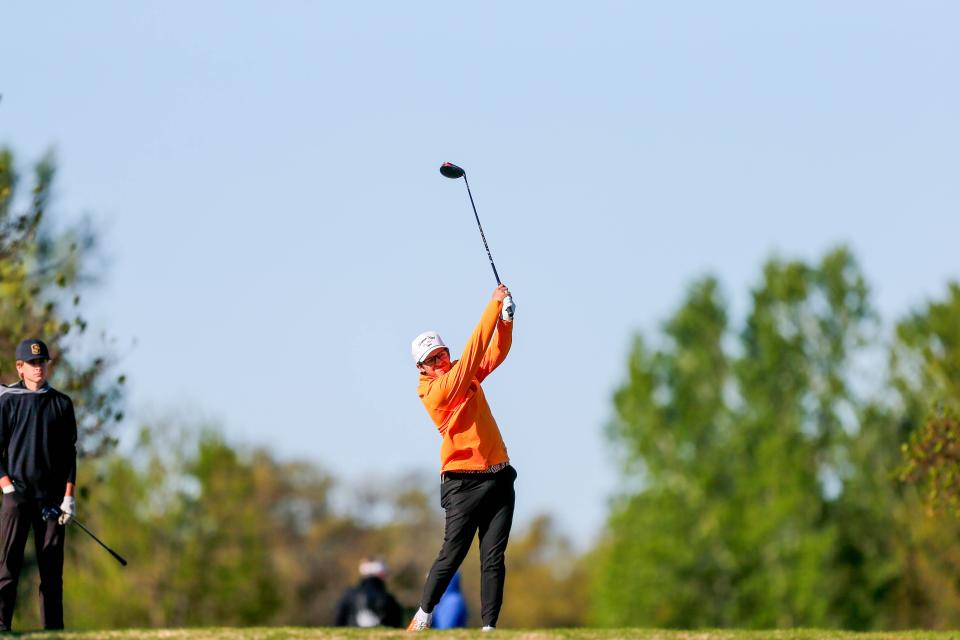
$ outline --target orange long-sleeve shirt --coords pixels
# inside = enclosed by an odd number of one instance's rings
[[[501,303],[492,299],[484,310],[480,320],[467,342],[460,359],[452,363],[451,368],[447,373],[432,379],[421,373],[418,388],[418,394],[442,437],[441,452],[441,473],[448,471],[481,470],[509,460],[506,447],[481,387],[481,382],[507,357],[512,341],[512,323],[500,320]]]

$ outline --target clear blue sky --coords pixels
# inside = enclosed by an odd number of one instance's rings
[[[61,164],[58,212],[92,212],[104,229],[110,275],[87,308],[92,320],[120,338],[131,383],[131,420],[170,415],[220,420],[228,434],[249,443],[266,443],[283,456],[307,456],[349,480],[438,468],[439,439],[414,393],[416,375],[407,349],[414,334],[435,327],[457,351],[473,327],[494,284],[462,184],[442,179],[436,168],[448,160],[466,167],[498,269],[519,303],[514,348],[509,361],[485,385],[519,475],[518,523],[549,510],[580,544],[600,531],[616,477],[602,433],[633,333],[657,328],[693,277],[718,274],[736,310],[742,311],[762,261],[774,253],[812,260],[839,242],[851,245],[875,287],[875,299],[887,322],[934,296],[960,274],[957,244],[960,235],[960,82],[960,5],[952,2],[813,2],[367,3],[174,1],[159,3],[3,3],[0,7],[0,144],[11,145],[25,164],[54,146]]]

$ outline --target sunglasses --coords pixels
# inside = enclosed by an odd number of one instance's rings
[[[437,354],[423,360],[420,364],[433,367],[442,358],[447,356],[447,353],[445,349],[440,349]]]

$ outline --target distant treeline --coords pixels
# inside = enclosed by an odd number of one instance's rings
[[[334,478],[312,464],[277,460],[268,450],[234,447],[215,431],[159,427],[142,430],[133,455],[112,454],[84,462],[78,474],[87,490],[81,500],[81,521],[130,561],[124,568],[79,531],[71,532],[65,576],[66,617],[71,628],[109,628],[226,625],[332,625],[335,606],[344,589],[358,580],[357,566],[366,555],[382,555],[389,569],[387,584],[405,607],[416,608],[425,576],[442,540],[442,518],[434,478],[402,477],[381,486],[368,485],[352,492],[354,501],[342,512],[333,507]],[[585,590],[570,546],[552,527],[549,518],[540,518],[516,534],[511,552],[511,577],[502,619],[514,626],[582,624],[585,607],[567,607],[574,599],[585,604]],[[477,617],[479,610],[478,559],[471,555],[464,566],[464,590]],[[20,629],[35,626],[35,584],[21,588]]]

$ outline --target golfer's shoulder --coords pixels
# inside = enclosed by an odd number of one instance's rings
[[[73,402],[69,396],[47,384],[40,389],[33,391],[23,388],[20,389],[20,397],[29,402],[38,402],[47,405],[55,405],[58,409],[73,408]]]
[[[16,383],[12,384],[0,384],[0,403],[6,403],[23,399],[31,392],[23,387],[22,383]]]
[[[72,409],[73,402],[70,396],[65,393],[53,388],[48,386],[47,391],[54,400],[59,404],[65,406],[70,406]]]

